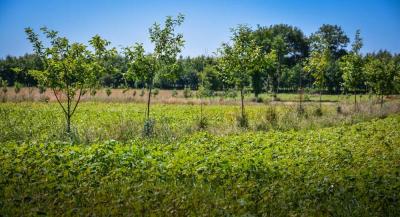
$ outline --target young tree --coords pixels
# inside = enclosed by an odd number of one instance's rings
[[[277,65],[275,73],[274,72],[272,78],[273,83],[273,87],[274,97],[277,97],[277,95],[279,92],[279,85],[281,74],[282,76],[282,71],[284,56],[287,52],[287,46],[282,36],[278,35],[273,40],[272,47],[276,54],[277,60],[276,58]]]
[[[320,98],[319,102],[320,110],[322,107],[322,102],[321,98],[322,94],[322,90],[325,86],[326,82],[326,74],[330,67],[331,57],[329,49],[324,48],[321,50],[314,50],[312,51],[304,68],[305,71],[311,74],[314,79],[314,85],[318,86]]]
[[[260,46],[259,48],[256,43],[253,37],[251,28],[245,25],[239,25],[238,27],[231,30],[233,35],[231,39],[233,44],[231,45],[224,43],[219,50],[221,55],[220,59],[220,67],[225,75],[224,77],[230,81],[228,82],[233,84],[240,90],[241,102],[241,117],[240,126],[247,126],[247,120],[245,116],[244,99],[244,92],[245,88],[249,85],[251,77],[251,73],[259,69],[262,58]]]
[[[206,127],[207,123],[207,119],[204,117],[203,112],[203,98],[208,96],[210,85],[207,80],[206,77],[206,70],[210,70],[208,69],[210,68],[206,67],[199,74],[200,83],[196,94],[200,99],[200,114],[199,127],[200,129],[204,129]]]
[[[400,54],[396,54],[398,55],[395,55],[394,59],[395,65],[395,71],[396,73],[394,81],[396,90],[396,93],[400,93]]]
[[[129,63],[129,70],[127,76],[130,78],[144,82],[148,90],[148,94],[146,114],[146,119],[149,120],[150,114],[150,104],[153,86],[156,79],[159,79],[175,77],[176,59],[177,56],[181,51],[184,45],[183,35],[175,33],[175,28],[181,25],[184,20],[184,16],[180,13],[175,20],[171,15],[167,17],[163,27],[156,23],[149,29],[150,36],[150,40],[154,45],[153,53],[146,54],[143,45],[139,43],[136,44],[132,47],[125,48],[125,54]]]
[[[340,26],[334,25],[324,24],[314,33],[310,37],[310,44],[311,50],[318,50],[322,51],[321,48],[329,50],[330,60],[329,69],[325,73],[325,86],[329,92],[340,92],[342,80],[342,76],[341,72],[338,68],[336,61],[348,52],[345,49],[350,40]]]
[[[380,95],[381,109],[383,106],[384,101],[383,97],[394,92],[396,84],[396,74],[398,73],[395,68],[398,68],[395,61],[390,53],[386,51],[380,51],[375,55],[371,55],[366,57],[366,63],[364,66],[364,70],[367,76],[367,83],[373,90],[377,95]]]
[[[348,54],[340,58],[339,63],[340,68],[342,72],[343,84],[346,89],[353,91],[354,97],[354,110],[357,111],[357,88],[364,83],[363,66],[363,61],[362,57],[359,52],[362,46],[362,39],[360,36],[360,32],[358,29],[356,32],[355,39],[352,45],[352,51]]]
[[[106,46],[110,43],[97,36],[93,37],[90,43],[94,48],[95,52],[94,54],[88,50],[86,46],[80,43],[70,43],[66,37],[60,37],[57,31],[47,29],[46,26],[40,29],[50,42],[50,47],[45,47],[38,34],[34,32],[31,28],[26,28],[27,39],[32,43],[34,52],[40,57],[45,70],[31,70],[30,74],[38,81],[39,85],[51,88],[66,118],[66,131],[69,135],[71,131],[71,119],[77,108],[83,94],[88,89],[96,87],[98,79],[102,69],[98,60],[98,56],[102,56],[107,51]],[[66,102],[62,99],[64,96]]]
[[[0,86],[3,97],[2,96],[2,101],[5,102],[6,100],[6,94],[8,90],[8,81],[6,80],[2,80],[4,79],[0,78]]]

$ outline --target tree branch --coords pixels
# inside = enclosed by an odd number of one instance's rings
[[[52,89],[54,94],[59,104],[62,108],[64,113],[67,115],[67,112],[61,102],[56,93],[55,89],[53,87]]]
[[[78,98],[76,103],[72,111],[71,115],[72,117],[76,109],[78,104],[80,101],[82,93],[83,87],[81,87],[80,90]]]

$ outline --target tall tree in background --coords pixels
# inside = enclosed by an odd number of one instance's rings
[[[314,84],[319,90],[320,100],[320,110],[322,106],[322,99],[321,101],[322,91],[326,85],[326,75],[331,66],[331,58],[332,60],[330,49],[322,44],[318,49],[314,49],[311,53],[304,68],[305,71],[311,74],[314,79]]]
[[[196,94],[199,98],[200,100],[200,116],[199,123],[198,125],[200,129],[204,129],[206,127],[207,123],[207,119],[204,117],[203,112],[203,98],[209,96],[210,90],[210,85],[207,79],[206,74],[209,69],[210,71],[209,67],[205,67],[199,74],[200,83]]]
[[[339,61],[339,65],[342,72],[343,82],[344,87],[348,90],[352,91],[354,95],[354,104],[355,102],[354,108],[356,112],[357,108],[357,89],[364,83],[363,66],[363,60],[361,54],[359,52],[363,45],[359,30],[357,29],[351,52],[346,55],[342,56]]]
[[[221,55],[220,62],[220,66],[226,78],[228,78],[230,83],[234,84],[240,91],[241,105],[241,117],[239,120],[239,125],[242,127],[247,127],[247,119],[245,114],[244,101],[244,94],[245,88],[249,86],[251,79],[251,74],[254,70],[258,70],[261,61],[262,55],[260,47],[256,43],[252,34],[251,28],[245,25],[239,25],[238,27],[231,29],[233,36],[231,37],[232,45],[224,43],[219,50]]]
[[[155,22],[149,30],[150,40],[154,45],[154,49],[152,53],[146,54],[142,44],[137,44],[132,48],[126,48],[125,52],[129,62],[129,77],[139,80],[145,83],[148,90],[148,94],[146,114],[146,119],[149,120],[150,114],[150,105],[152,90],[156,79],[164,79],[174,77],[176,73],[176,60],[177,56],[181,51],[184,45],[183,35],[175,33],[175,28],[181,25],[184,20],[184,16],[180,13],[175,20],[171,15],[167,17],[163,27],[159,24]]]
[[[396,54],[394,57],[395,68],[395,72],[396,72],[394,81],[395,85],[395,93],[400,93],[400,54]]]
[[[30,73],[38,82],[42,86],[51,88],[66,118],[66,131],[69,135],[71,131],[71,119],[75,112],[85,90],[96,87],[99,76],[102,70],[101,64],[97,60],[99,55],[101,56],[107,51],[106,46],[110,43],[97,36],[93,38],[90,42],[95,50],[95,54],[89,51],[86,46],[80,43],[70,43],[67,38],[59,36],[57,31],[47,29],[46,26],[40,29],[50,42],[50,47],[45,47],[38,34],[34,32],[31,28],[26,28],[25,32],[29,41],[32,43],[35,54],[39,56],[43,64],[43,70],[31,70]],[[66,103],[64,102],[63,97],[65,97]]]
[[[329,68],[326,72],[326,86],[329,92],[334,92],[339,93],[341,88],[342,78],[341,69],[340,71],[336,61],[347,53],[345,49],[349,43],[349,39],[340,26],[334,25],[325,24],[320,27],[318,31],[314,33],[310,36],[310,44],[311,50],[316,50],[327,49],[330,54],[330,61]]]
[[[277,64],[276,71],[273,76],[273,80],[274,91],[273,89],[274,94],[274,98],[276,98],[278,93],[279,93],[279,85],[280,77],[282,76],[283,66],[284,57],[287,52],[287,46],[285,41],[281,35],[278,35],[273,39],[272,46],[273,51],[277,52],[276,53],[277,60]]]
[[[396,74],[398,74],[398,66],[396,66],[396,61],[388,51],[380,51],[376,54],[367,56],[366,58],[366,62],[364,66],[364,70],[367,76],[367,83],[372,89],[376,94],[380,96],[381,108],[383,107],[384,100],[384,96],[392,93],[395,91],[396,83]]]
[[[268,27],[258,26],[254,33],[253,33],[257,44],[261,47],[262,52],[266,55],[274,50],[277,56],[277,63],[278,63],[274,69],[267,67],[268,69],[267,73],[269,82],[272,86],[272,91],[276,94],[279,88],[284,81],[282,81],[282,77],[286,69],[289,69],[296,65],[297,62],[302,60],[308,56],[309,48],[307,39],[303,33],[299,28],[284,24],[278,24],[276,25],[272,25]],[[254,78],[253,81],[262,81],[266,79],[260,78]]]

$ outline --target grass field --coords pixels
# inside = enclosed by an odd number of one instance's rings
[[[323,103],[322,114],[317,114],[318,103],[313,101],[304,104],[305,111],[299,114],[297,103],[280,102],[254,103],[248,98],[246,110],[250,125],[246,128],[237,127],[239,108],[235,101],[231,104],[213,103],[203,106],[203,115],[208,122],[204,128],[199,128],[200,104],[186,102],[167,104],[157,101],[151,108],[151,116],[155,121],[154,133],[149,137],[143,135],[145,103],[107,102],[100,100],[87,100],[81,103],[72,120],[72,134],[68,137],[65,132],[65,119],[57,102],[0,102],[0,215],[5,216],[121,216],[351,216],[400,216],[400,106],[398,98],[388,98],[382,108],[372,100],[362,100],[356,113],[352,103],[345,101]],[[281,94],[282,98],[290,99],[293,95]]]
[[[400,216],[400,130],[400,115],[393,115],[383,119],[378,119],[353,125],[327,128],[308,131],[270,132],[246,132],[237,135],[215,136],[205,132],[196,133],[171,143],[165,143],[138,139],[124,144],[113,141],[101,142],[89,146],[58,143],[3,143],[0,147],[0,212],[5,216],[85,216],[89,215],[114,216],[122,215],[143,216],[296,216]]]
[[[352,104],[340,103],[341,109],[340,115],[336,110],[336,104],[329,104],[323,105],[322,116],[314,114],[318,107],[318,103],[305,105],[305,112],[300,115],[297,111],[297,104],[282,104],[278,103],[266,104],[254,104],[246,107],[246,111],[249,121],[249,127],[244,129],[237,126],[236,119],[239,114],[239,107],[235,105],[211,105],[203,106],[203,116],[207,121],[207,126],[203,129],[199,129],[200,111],[200,105],[194,104],[153,104],[150,116],[155,119],[155,134],[150,138],[165,141],[173,141],[183,136],[192,134],[201,130],[216,135],[227,135],[245,132],[277,130],[279,131],[317,129],[323,127],[352,124],[400,111],[400,106],[397,100],[386,103],[382,109],[379,105],[371,103],[359,104],[360,110],[354,114]],[[115,103],[93,102],[84,102],[79,105],[76,115],[72,118],[73,133],[72,142],[79,144],[90,144],[112,139],[121,142],[128,142],[133,139],[142,138],[143,126],[145,118],[145,104],[137,103]],[[54,102],[48,103],[25,102],[21,103],[0,103],[0,114],[2,118],[1,125],[0,142],[33,143],[60,141],[71,142],[69,138],[65,133],[65,119],[58,104]]]

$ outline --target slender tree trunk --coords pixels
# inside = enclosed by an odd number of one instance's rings
[[[203,105],[202,96],[200,96],[200,118],[202,122],[203,120]]]
[[[302,103],[303,93],[301,92],[303,92],[302,88],[300,88],[299,99],[299,110],[302,111]]]
[[[319,96],[320,96],[319,101],[319,106],[321,110],[322,108],[322,90],[320,87]]]
[[[276,78],[276,81],[275,86],[276,84],[275,91],[275,95],[274,93],[275,99],[278,95],[279,91],[279,82],[280,68],[280,63],[278,66]]]
[[[357,95],[355,89],[354,92],[354,104],[355,102],[354,108],[355,113],[357,110]]]
[[[152,90],[152,85],[149,86],[149,91],[147,103],[147,109],[146,118],[149,119],[150,107],[151,94]]]
[[[277,81],[276,92],[275,96],[276,94],[276,98],[279,92],[279,79],[281,72],[281,60],[278,56],[278,62],[277,75],[276,79]]]
[[[384,101],[384,96],[385,95],[381,94],[380,107],[382,109]]]
[[[299,111],[302,111],[302,99],[303,95],[302,82],[302,78],[301,73],[300,71],[299,78],[299,85],[300,83],[299,88],[300,88],[299,91],[300,89],[299,96]]]
[[[67,93],[67,103],[66,120],[67,124],[66,129],[68,135],[70,135],[71,131],[71,123],[70,125],[71,117],[71,98],[69,94],[69,90]]]
[[[66,123],[67,121],[66,130],[68,135],[70,135],[71,131],[71,118],[70,114],[66,114]]]
[[[241,97],[241,115],[244,120],[245,116],[244,118],[245,114],[243,113],[245,113],[244,108],[244,96],[243,89],[242,87],[240,91]]]
[[[67,97],[67,132],[70,136],[71,131],[70,127],[71,113],[71,95],[70,97],[69,92],[68,90]]]

